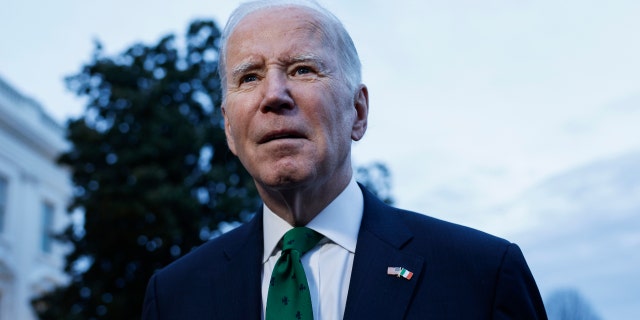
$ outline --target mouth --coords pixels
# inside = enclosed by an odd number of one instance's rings
[[[302,139],[306,138],[301,132],[290,130],[278,130],[280,131],[276,131],[270,132],[262,137],[259,141],[258,143],[261,144],[267,143],[273,141],[287,139]]]

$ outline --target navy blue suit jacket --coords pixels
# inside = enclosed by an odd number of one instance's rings
[[[473,229],[446,222],[420,214],[387,206],[363,188],[364,198],[364,213],[358,237],[344,319],[546,319],[543,303],[533,277],[518,246],[507,241]],[[261,276],[263,243],[261,210],[252,220],[236,229],[206,243],[155,274],[149,281],[143,309],[143,319],[261,319]],[[386,269],[391,266],[402,267],[413,272],[411,280],[388,275]]]

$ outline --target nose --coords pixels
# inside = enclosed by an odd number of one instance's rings
[[[264,94],[260,108],[262,112],[280,112],[294,108],[294,102],[291,94],[286,75],[282,72],[277,72],[276,70],[272,70],[267,75],[263,82],[264,86]]]

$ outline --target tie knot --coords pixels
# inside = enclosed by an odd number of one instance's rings
[[[282,250],[285,251],[290,250],[294,250],[298,251],[302,255],[308,251],[312,248],[321,240],[323,236],[313,230],[306,227],[295,227],[287,232],[283,237],[283,245]]]

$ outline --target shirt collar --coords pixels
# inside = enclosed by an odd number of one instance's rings
[[[351,181],[343,191],[324,209],[311,221],[305,226],[320,233],[333,242],[352,253],[355,253],[357,238],[363,213],[363,195],[354,178],[352,177]],[[274,252],[280,240],[286,232],[293,228],[284,220],[278,216],[270,209],[265,205],[263,205],[263,230],[264,240],[263,263],[267,261]]]

